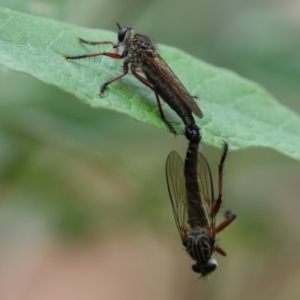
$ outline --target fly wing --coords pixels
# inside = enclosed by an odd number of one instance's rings
[[[179,232],[182,242],[185,242],[189,228],[188,222],[187,207],[187,200],[185,184],[184,171],[184,165],[182,160],[177,152],[173,151],[168,155],[166,163],[166,174],[168,189],[171,201],[174,216],[177,228]]]
[[[169,88],[172,89],[175,94],[190,108],[192,112],[200,118],[202,118],[203,114],[201,110],[194,99],[191,95],[186,89],[178,78],[159,54],[152,56],[144,52],[141,54],[143,59],[151,68],[156,70],[168,84]]]
[[[201,202],[203,206],[208,223],[210,228],[211,234],[214,234],[215,222],[215,218],[213,214],[214,199],[214,195],[212,178],[210,168],[207,161],[204,156],[200,153],[198,153],[198,164],[197,168],[199,185],[200,185],[200,192],[202,201]]]

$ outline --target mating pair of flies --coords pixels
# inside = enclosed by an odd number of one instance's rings
[[[65,60],[75,60],[104,55],[111,58],[123,60],[123,73],[109,80],[102,85],[99,92],[100,96],[104,93],[108,85],[124,77],[130,71],[141,82],[154,91],[161,118],[173,134],[177,134],[171,123],[166,118],[160,101],[160,97],[179,115],[185,126],[185,135],[189,142],[184,164],[178,153],[173,151],[169,154],[166,164],[166,173],[169,193],[176,224],[184,247],[195,262],[192,266],[193,271],[200,273],[203,278],[217,268],[217,262],[213,257],[214,251],[224,256],[227,254],[216,244],[216,234],[224,229],[237,217],[229,212],[225,213],[225,220],[216,227],[215,218],[222,204],[222,195],[223,167],[228,151],[228,145],[225,141],[219,165],[218,196],[215,201],[214,197],[213,184],[209,165],[203,155],[198,151],[201,138],[200,128],[196,125],[193,114],[202,119],[203,114],[192,95],[186,89],[177,77],[157,52],[155,43],[147,36],[140,34],[134,34],[131,27],[122,27],[117,23],[119,29],[118,36],[118,44],[110,41],[87,41],[80,38],[79,42],[91,45],[111,44],[116,52],[102,52],[73,56],[65,56]]]

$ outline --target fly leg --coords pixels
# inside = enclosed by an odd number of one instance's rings
[[[221,231],[226,228],[226,227],[232,223],[232,222],[236,217],[236,215],[229,213],[231,212],[226,212],[225,217],[226,217],[224,221],[218,225],[215,229],[215,233],[217,233]],[[222,256],[226,256],[226,252],[220,247],[217,245],[215,245],[214,251],[222,255]]]
[[[114,47],[112,48],[115,48],[118,46],[116,44],[110,41],[88,41],[81,38],[77,38],[77,40],[78,42],[90,45],[97,45],[110,44]]]
[[[83,59],[85,58],[98,56],[102,55],[110,57],[116,59],[120,59],[122,58],[121,55],[117,54],[118,53],[103,52],[99,52],[97,53],[89,54],[73,56],[64,56],[64,59],[67,60],[72,60]],[[77,38],[77,41],[81,43],[92,45],[110,44],[114,47],[112,48],[117,48],[118,46],[114,43],[110,41],[88,41],[81,38]]]
[[[215,233],[217,233],[221,231],[226,228],[226,227],[232,223],[232,222],[236,217],[236,215],[229,212],[229,214],[226,214],[226,216],[225,220],[218,225],[215,229]]]
[[[119,75],[104,83],[101,87],[99,92],[98,93],[99,95],[103,95],[103,94],[106,89],[108,85],[116,81],[125,76],[128,72],[129,68],[128,69],[128,65],[129,64],[125,63],[123,65],[123,73]]]
[[[225,220],[221,223],[215,228],[215,233],[217,233],[221,231],[226,228],[226,227],[232,223],[232,222],[236,217],[236,215],[230,213],[232,212],[228,211],[225,214]],[[226,253],[222,248],[217,245],[215,245],[214,251],[222,255],[222,256],[226,256]]]
[[[120,55],[116,53],[106,52],[97,52],[99,53],[86,54],[75,56],[64,56],[65,61],[66,60],[74,60],[87,58],[92,57],[101,56],[101,55],[109,57],[115,59],[120,59],[124,58]],[[116,81],[125,76],[128,72],[129,68],[128,69],[128,64],[124,63],[123,66],[123,73],[117,76],[106,82],[102,85],[98,94],[103,95],[104,92],[108,85]],[[80,41],[88,44],[92,44],[94,45],[102,43],[107,44],[109,43],[115,45],[111,42],[90,42],[80,39]]]
[[[215,202],[212,213],[212,217],[215,217],[218,212],[220,208],[222,203],[223,179],[223,171],[224,165],[228,152],[228,143],[224,141],[223,142],[223,152],[222,152],[220,161],[218,167],[218,197],[216,201]]]
[[[226,252],[220,247],[216,245],[215,244],[214,251],[216,252],[223,256],[227,256]]]
[[[87,58],[92,57],[100,56],[102,55],[110,57],[116,59],[122,59],[121,55],[117,54],[118,53],[104,52],[98,52],[96,53],[86,54],[74,56],[64,56],[64,59],[67,60],[75,60]]]
[[[222,202],[222,198],[223,178],[223,170],[228,151],[228,144],[227,142],[223,142],[224,146],[223,147],[223,152],[222,152],[220,161],[218,167],[218,197],[216,201],[215,202],[213,209],[213,218],[217,214],[221,206]],[[216,234],[223,230],[229,225],[231,224],[236,217],[237,216],[233,214],[229,211],[228,210],[225,214],[225,220],[218,225],[215,229]],[[214,249],[216,252],[224,256],[226,256],[226,252],[220,247],[217,244]]]
[[[152,89],[155,95],[161,118],[166,125],[173,134],[175,136],[177,136],[177,133],[172,125],[168,120],[166,117],[161,104],[158,93],[157,92],[151,82],[150,82],[146,79],[140,75],[136,73],[136,71],[131,70],[133,74],[138,80],[151,89]]]
[[[216,201],[215,202],[213,209],[213,216],[211,217],[215,217],[215,216],[218,212],[222,203],[222,197],[223,177],[223,169],[225,161],[227,156],[228,150],[228,143],[224,141],[223,140],[224,147],[223,145],[223,150],[218,168],[219,177],[218,186],[218,197]],[[225,214],[225,220],[215,228],[215,233],[217,233],[221,231],[227,227],[236,217],[237,216],[233,214],[229,211],[228,210]]]

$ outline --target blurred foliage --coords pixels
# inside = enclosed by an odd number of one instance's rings
[[[0,63],[12,70],[20,71],[30,75],[44,82],[58,87],[65,91],[75,95],[81,100],[95,108],[101,107],[126,114],[137,120],[163,129],[169,132],[167,126],[163,123],[157,110],[157,104],[152,90],[146,88],[132,76],[128,75],[117,82],[101,97],[95,92],[99,90],[99,85],[116,76],[116,68],[121,68],[121,62],[103,57],[94,60],[62,62],[63,54],[77,54],[82,53],[82,48],[92,48],[75,42],[75,38],[79,36],[90,41],[100,40],[104,41],[113,40],[113,33],[101,30],[92,30],[59,22],[46,18],[42,18],[5,9],[0,9],[0,14],[4,24],[0,29]],[[253,82],[249,81],[230,71],[212,66],[197,59],[177,49],[160,45],[159,48],[165,60],[180,78],[187,89],[194,95],[201,95],[201,110],[205,111],[204,118],[195,120],[203,135],[202,142],[220,148],[220,140],[230,140],[230,146],[232,150],[258,146],[270,147],[280,152],[300,160],[300,132],[294,128],[300,128],[300,120],[299,116],[276,101],[269,93]],[[184,133],[184,128],[181,119],[162,101],[167,118],[178,133]],[[93,47],[93,52],[97,52],[99,47]]]
[[[299,163],[271,150],[255,148],[244,151],[231,152],[225,167],[224,211],[229,208],[238,215],[237,220],[223,233],[221,243],[229,257],[219,259],[220,266],[209,282],[195,281],[196,277],[190,269],[191,261],[181,249],[169,202],[164,173],[165,158],[173,149],[184,155],[187,142],[182,138],[174,139],[168,134],[134,121],[125,116],[108,111],[93,109],[81,103],[72,96],[23,74],[15,73],[2,68],[0,72],[0,210],[1,262],[5,249],[24,250],[24,243],[36,240],[40,242],[47,237],[58,238],[63,242],[81,238],[90,240],[99,237],[141,234],[149,238],[149,232],[153,233],[170,248],[168,253],[174,263],[170,276],[175,296],[169,299],[199,299],[199,295],[206,299],[299,299],[300,260],[296,253],[300,251],[299,229]],[[157,42],[176,46],[206,61],[232,70],[259,83],[273,93],[282,103],[299,113],[300,76],[299,35],[299,1],[257,1],[200,1],[196,0],[182,1],[92,1],[0,1],[0,5],[17,10],[53,18],[83,26],[115,30],[115,20],[150,36]],[[215,176],[220,151],[207,147],[202,147]],[[160,270],[145,270],[152,274],[152,291],[159,283],[153,279]],[[132,278],[143,277],[135,273]],[[151,262],[151,255],[145,258]],[[164,264],[159,267],[164,270]]]

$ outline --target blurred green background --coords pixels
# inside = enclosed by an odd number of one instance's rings
[[[256,148],[230,153],[225,169],[224,204],[220,217],[229,208],[239,217],[221,236],[220,243],[229,255],[225,258],[218,256],[219,268],[208,281],[197,280],[197,275],[190,270],[192,262],[181,245],[173,217],[165,179],[165,161],[169,151],[176,150],[184,157],[187,143],[183,137],[173,139],[171,135],[111,111],[93,109],[54,87],[46,85],[26,75],[0,68],[0,299],[208,299],[236,300],[245,299],[300,299],[300,234],[299,163],[270,149]],[[88,27],[117,30],[115,21],[148,35],[157,42],[178,47],[209,63],[233,70],[267,88],[280,102],[299,113],[300,75],[300,0],[255,0],[233,1],[168,0],[128,1],[112,0],[60,1],[0,0],[0,6]],[[203,145],[202,150],[210,163],[215,180],[219,150]]]

